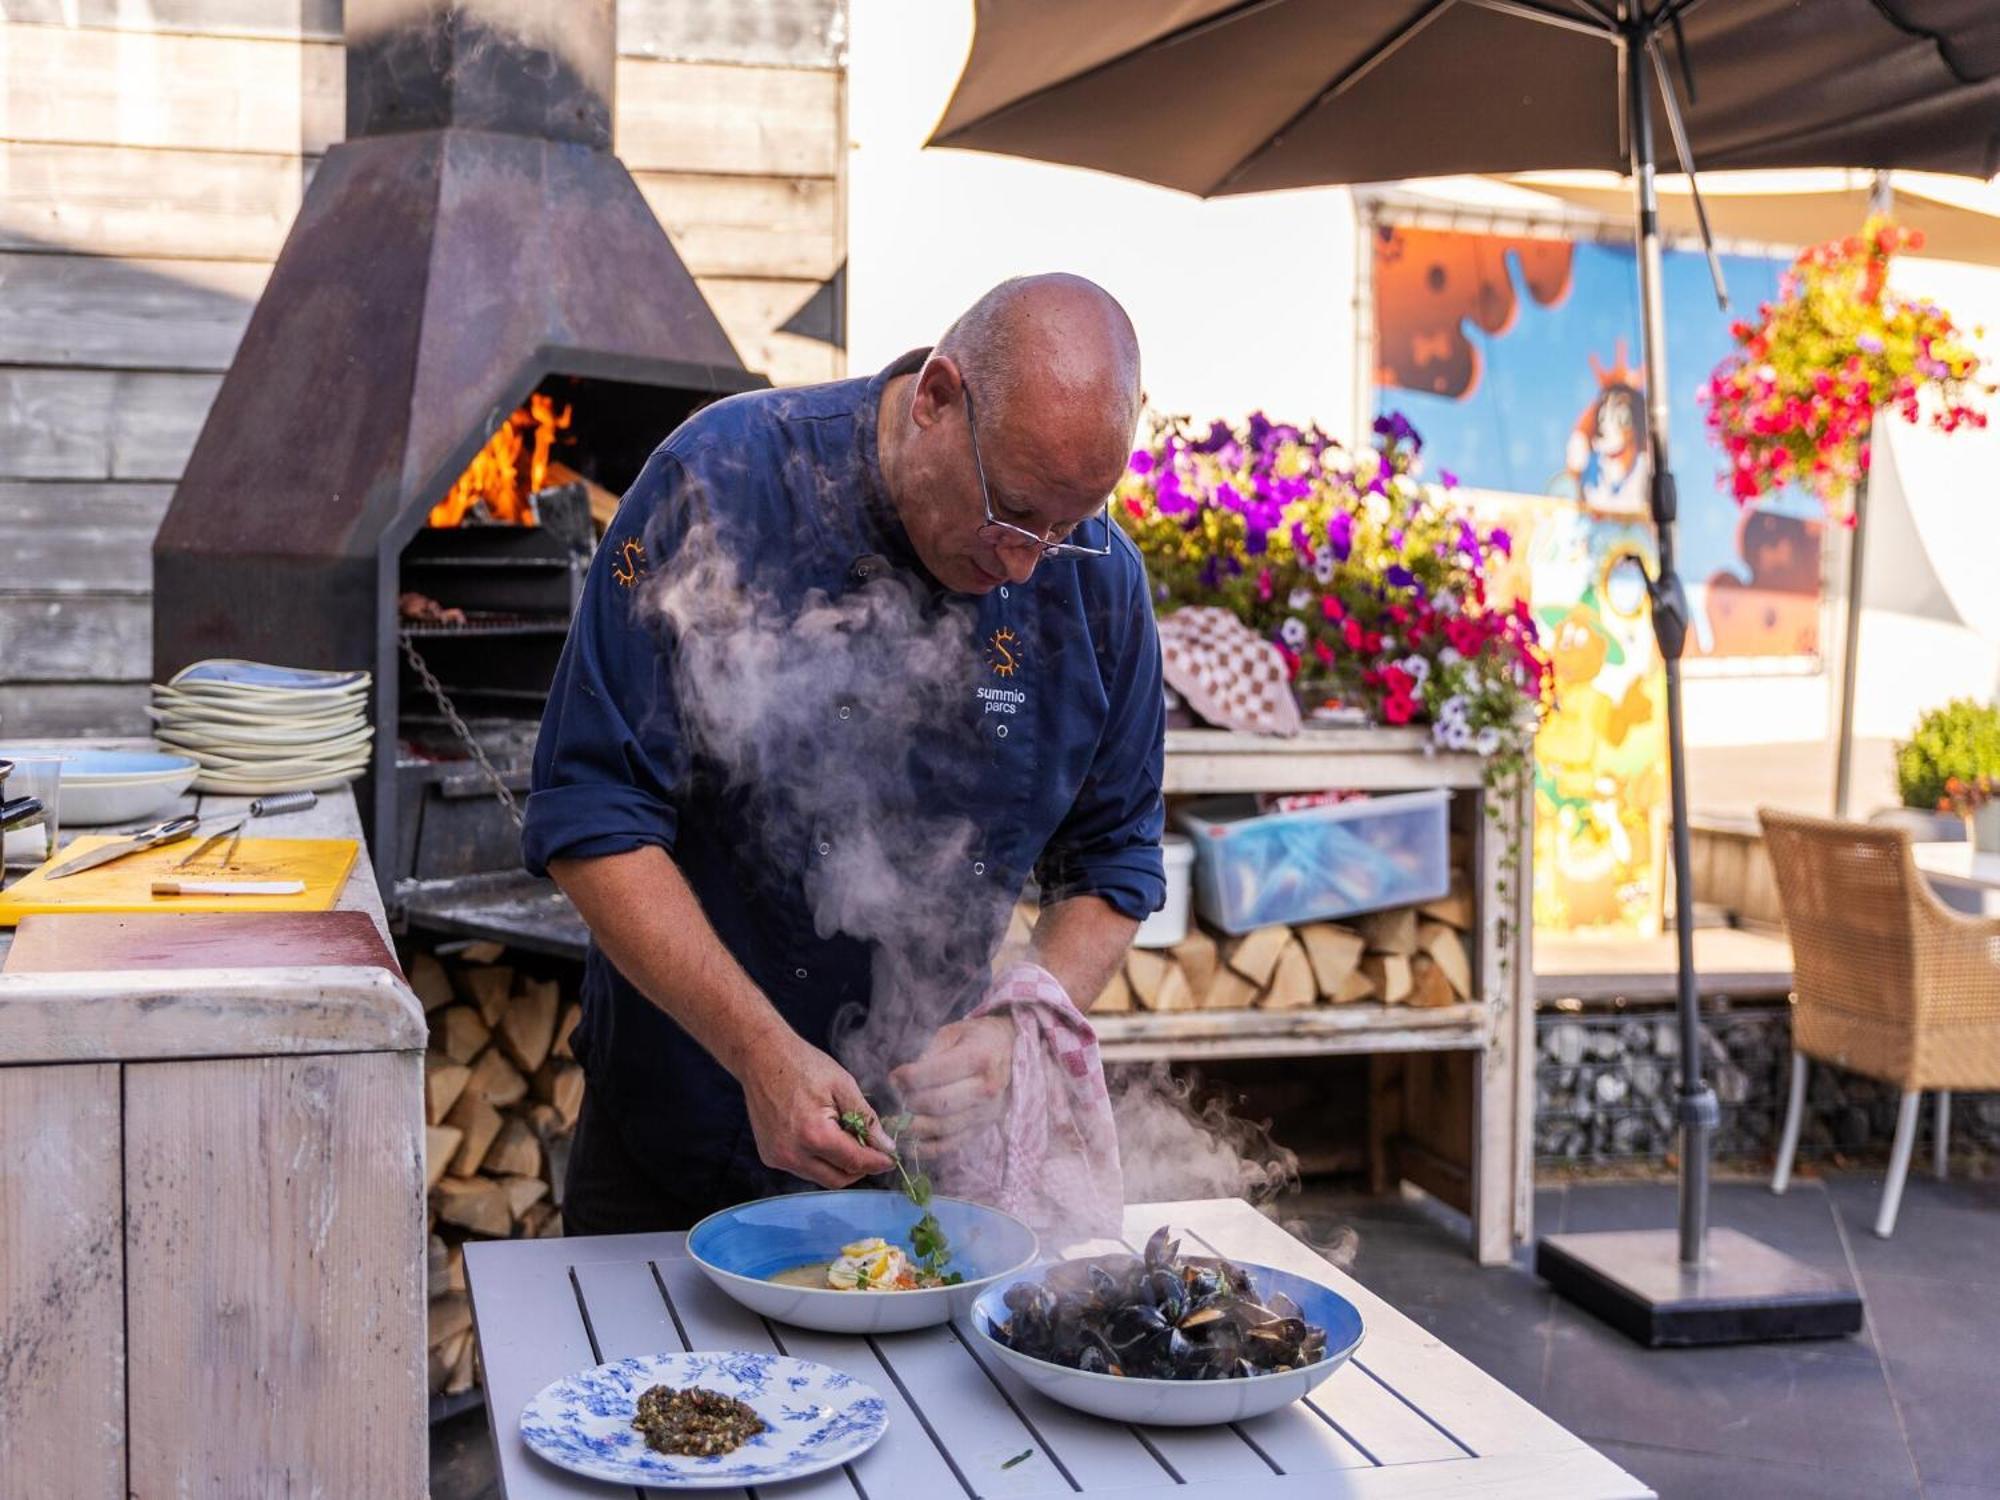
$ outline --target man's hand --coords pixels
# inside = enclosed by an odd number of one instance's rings
[[[913,1116],[908,1133],[926,1150],[947,1153],[966,1142],[971,1132],[998,1121],[1004,1113],[1013,1055],[1015,1023],[1006,1015],[991,1015],[944,1025],[921,1057],[895,1070],[889,1078],[903,1105]]]
[[[881,1150],[862,1147],[838,1122],[841,1112],[858,1111],[871,1122],[871,1136],[880,1144],[886,1140],[857,1083],[833,1058],[794,1035],[789,1043],[781,1042],[761,1054],[739,1075],[760,1157],[766,1166],[806,1178],[826,1188],[844,1188],[863,1176],[889,1171],[894,1162]]]

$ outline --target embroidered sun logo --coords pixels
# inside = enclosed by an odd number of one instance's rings
[[[612,577],[622,588],[631,589],[645,570],[645,554],[643,545],[634,537],[625,541],[619,549],[617,560],[612,563]]]
[[[1009,628],[1003,627],[996,630],[988,640],[988,661],[995,675],[1005,678],[1015,675],[1020,665],[1020,659],[1017,635]]]

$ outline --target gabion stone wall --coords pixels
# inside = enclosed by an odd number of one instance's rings
[[[1596,1162],[1662,1158],[1675,1148],[1673,1101],[1678,1082],[1679,1036],[1672,1010],[1645,1009],[1600,1013],[1545,1011],[1538,1015],[1536,1155],[1547,1162]],[[1777,1150],[1789,1080],[1790,1012],[1783,1008],[1745,1008],[1705,1016],[1705,1063],[1722,1110],[1715,1148],[1717,1157],[1768,1158]],[[1899,1094],[1892,1087],[1816,1063],[1811,1072],[1799,1154],[1886,1152],[1893,1136]],[[1952,1099],[1952,1147],[2000,1151],[2000,1094],[1960,1094]],[[1917,1148],[1928,1152],[1934,1115],[1927,1098]]]

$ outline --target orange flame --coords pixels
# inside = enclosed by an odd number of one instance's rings
[[[476,511],[484,512],[478,518],[496,523],[532,526],[539,523],[531,498],[544,487],[551,449],[557,432],[571,427],[572,408],[566,404],[558,411],[552,398],[539,393],[532,395],[526,408],[517,408],[473,459],[445,498],[430,510],[429,526],[446,528],[458,526]],[[523,485],[522,458],[524,448],[530,448]],[[532,440],[523,438],[532,428]]]

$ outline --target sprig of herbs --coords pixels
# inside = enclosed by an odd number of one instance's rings
[[[904,1193],[923,1212],[911,1229],[909,1236],[919,1270],[946,1285],[958,1285],[964,1280],[961,1272],[944,1270],[950,1258],[949,1242],[930,1207],[933,1191],[930,1179],[920,1168],[913,1173],[903,1160],[900,1143],[909,1126],[910,1117],[906,1114],[884,1119],[881,1123],[895,1147],[890,1153],[902,1182]],[[839,1116],[839,1124],[864,1147],[875,1150],[867,1117],[859,1111],[846,1111]]]

